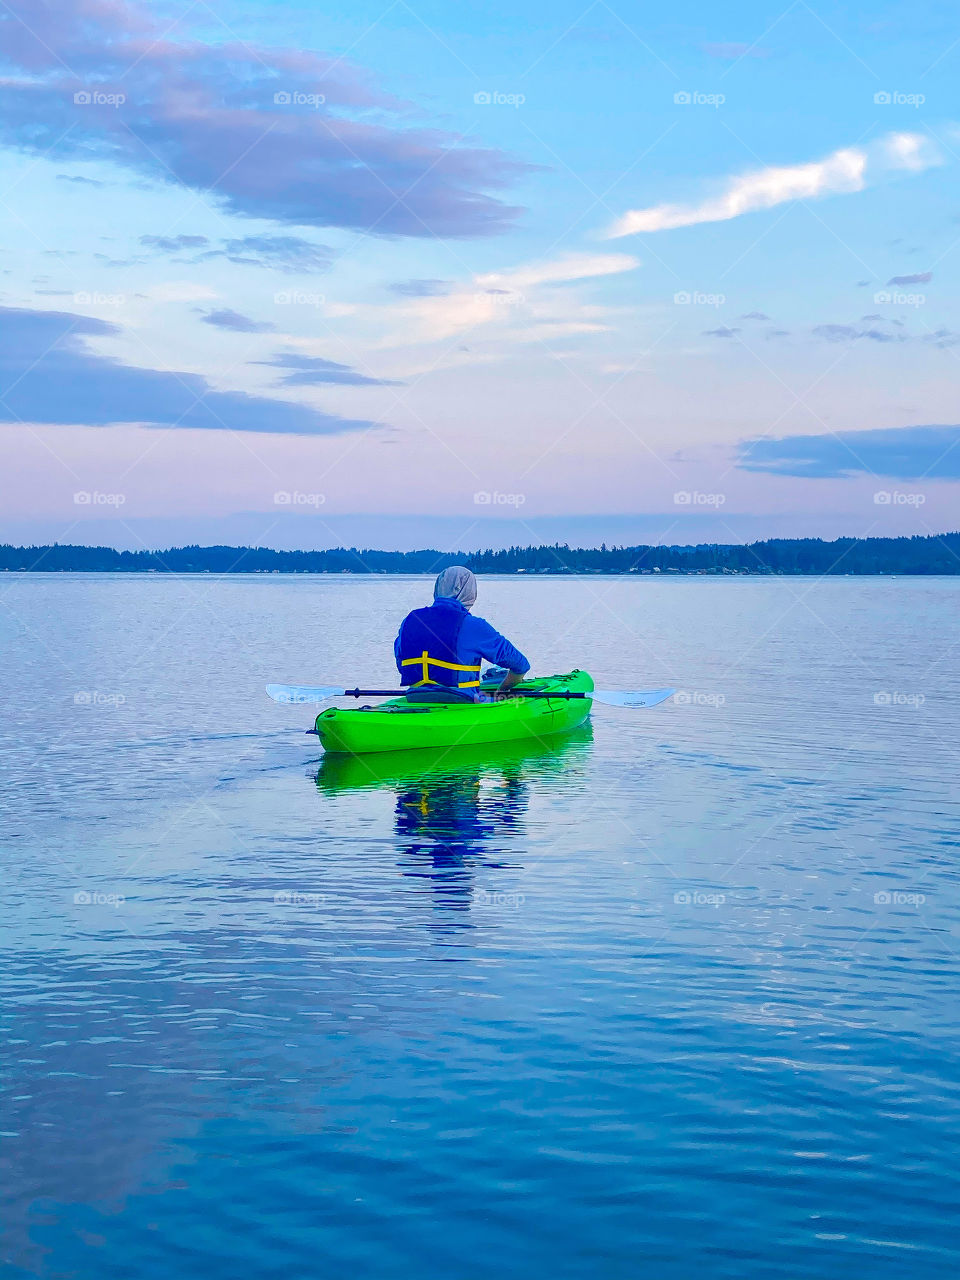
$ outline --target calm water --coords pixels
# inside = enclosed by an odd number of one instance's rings
[[[585,665],[605,687],[676,686],[682,696],[652,711],[595,710],[591,727],[549,750],[502,750],[444,762],[385,760],[373,771],[322,761],[304,709],[275,707],[261,692],[266,681],[393,681],[391,644],[398,617],[429,594],[418,579],[0,577],[3,900],[3,1253],[12,1276],[183,1278],[286,1277],[650,1277],[654,1280],[956,1277],[960,1180],[958,737],[960,580],[482,580],[480,608],[533,657],[540,673]]]

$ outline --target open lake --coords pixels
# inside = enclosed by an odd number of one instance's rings
[[[395,684],[391,642],[404,612],[430,599],[426,578],[1,575],[0,583],[3,1020],[3,1252],[9,1275],[149,1280],[621,1278],[660,1280],[926,1280],[960,1273],[960,820],[960,579],[661,578],[481,579],[478,607],[547,673],[584,666],[606,688],[676,687],[679,696],[650,711],[595,708],[590,726],[550,746],[498,748],[438,764],[321,762],[310,709],[272,704],[266,682]]]

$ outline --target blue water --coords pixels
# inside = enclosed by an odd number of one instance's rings
[[[586,665],[602,687],[676,686],[681,697],[652,711],[595,710],[591,727],[552,747],[380,763],[371,772],[321,759],[304,710],[269,703],[265,682],[390,681],[395,621],[427,593],[422,579],[3,576],[0,583],[3,1013],[3,1254],[11,1277],[454,1277],[653,1277],[664,1280],[956,1277],[959,1134],[958,580],[675,579],[483,580],[480,608],[547,672]]]

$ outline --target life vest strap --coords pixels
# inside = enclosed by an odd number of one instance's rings
[[[434,682],[430,680],[429,666],[436,666],[448,670],[469,673],[480,673],[482,664],[472,665],[453,663],[431,657],[427,650],[423,650],[420,656],[401,660],[401,666],[420,665],[422,670],[422,679],[414,684],[414,688]],[[480,680],[458,681],[458,688],[470,688],[479,687]]]

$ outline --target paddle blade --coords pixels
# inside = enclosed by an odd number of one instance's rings
[[[595,690],[587,696],[597,701],[608,705],[627,708],[644,708],[656,706],[674,694],[675,690],[669,688],[665,689],[642,691],[621,691]]]
[[[266,692],[275,701],[282,704],[294,704],[321,703],[342,694],[343,690],[339,687],[325,686],[310,687],[306,686],[282,685],[271,684],[266,686]]]

